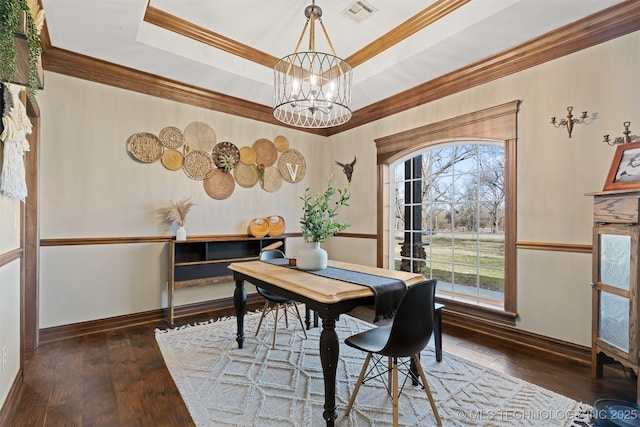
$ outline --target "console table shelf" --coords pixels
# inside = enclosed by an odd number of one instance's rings
[[[196,238],[183,241],[171,240],[169,251],[168,310],[168,321],[173,325],[175,305],[174,294],[176,289],[198,286],[210,285],[233,280],[232,272],[227,268],[230,263],[246,261],[257,260],[262,249],[271,245],[281,243],[283,249],[285,241],[284,237],[261,239],[237,236],[217,237],[209,239]]]

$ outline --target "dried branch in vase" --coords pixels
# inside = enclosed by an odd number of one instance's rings
[[[179,227],[183,227],[185,224],[187,215],[192,207],[196,205],[196,204],[190,201],[189,198],[184,198],[176,202],[171,201],[169,205],[165,207],[160,208],[156,211],[157,215],[160,220],[165,221],[172,223],[176,223]]]

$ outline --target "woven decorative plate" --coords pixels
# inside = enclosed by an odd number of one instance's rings
[[[185,142],[183,134],[181,130],[175,127],[170,126],[162,129],[159,134],[159,138],[163,145],[167,148],[172,149],[176,149],[182,146]]]
[[[245,188],[250,188],[254,186],[259,180],[258,168],[254,165],[247,165],[240,163],[236,165],[233,171],[234,177],[237,183],[241,186]]]
[[[278,135],[274,140],[274,144],[276,148],[279,152],[285,152],[289,147],[289,143],[287,138],[281,135]]]
[[[183,170],[188,177],[194,180],[204,180],[213,170],[215,168],[211,154],[200,150],[192,150],[187,153],[184,158]]]
[[[295,149],[289,149],[280,155],[278,162],[278,169],[284,180],[290,183],[296,183],[301,181],[304,177],[306,173],[306,161],[302,153]]]
[[[182,153],[174,149],[166,149],[162,155],[161,162],[165,168],[174,171],[182,168],[184,161],[184,157]]]
[[[257,157],[255,152],[252,147],[246,146],[243,147],[239,149],[240,158],[240,162],[244,163],[246,165],[251,165],[255,163]]]
[[[240,159],[240,154],[239,150],[233,143],[225,141],[226,142],[221,142],[215,145],[212,151],[212,155],[215,165],[220,168],[223,168],[220,158],[220,156],[231,156],[233,159],[234,167],[237,165]]]
[[[235,181],[232,175],[223,171],[222,169],[215,169],[204,181],[204,188],[206,193],[212,198],[218,200],[222,200],[228,198],[233,192],[235,188]]]
[[[192,150],[199,150],[209,152],[211,152],[217,141],[215,131],[206,123],[198,121],[194,121],[185,127],[184,133],[185,143],[185,154]]]
[[[265,138],[262,138],[257,140],[253,143],[252,147],[256,154],[256,163],[260,165],[261,164],[266,167],[272,166],[275,162],[278,156],[278,152],[274,144],[270,140]]]
[[[157,136],[151,133],[145,132],[141,132],[132,135],[129,139],[128,146],[128,150],[134,158],[140,161],[148,163],[154,162],[160,159],[163,153],[163,145]]]
[[[267,167],[264,171],[264,176],[263,189],[268,192],[273,192],[277,191],[281,187],[283,179],[279,172],[277,168],[273,167]]]

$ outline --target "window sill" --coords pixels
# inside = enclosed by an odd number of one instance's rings
[[[442,295],[436,295],[436,301],[446,305],[444,310],[464,315],[478,318],[506,325],[514,326],[518,314],[514,312],[510,312],[504,311],[500,306],[486,304],[471,300]]]

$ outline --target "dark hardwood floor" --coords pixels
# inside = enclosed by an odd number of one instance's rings
[[[135,426],[172,427],[193,426],[190,416],[165,366],[154,336],[154,328],[167,328],[167,323],[159,322],[129,327],[113,331],[46,343],[27,355],[25,363],[25,389],[10,427],[61,426],[111,426],[124,427]],[[628,378],[620,367],[606,366],[604,379],[591,379],[589,366],[502,341],[498,338],[475,334],[444,324],[443,350],[467,358],[583,402],[591,403],[600,398],[611,398],[634,401],[636,394],[635,379]],[[177,325],[202,321],[215,317],[214,313],[177,319]],[[367,319],[362,313],[356,313],[359,317]]]

